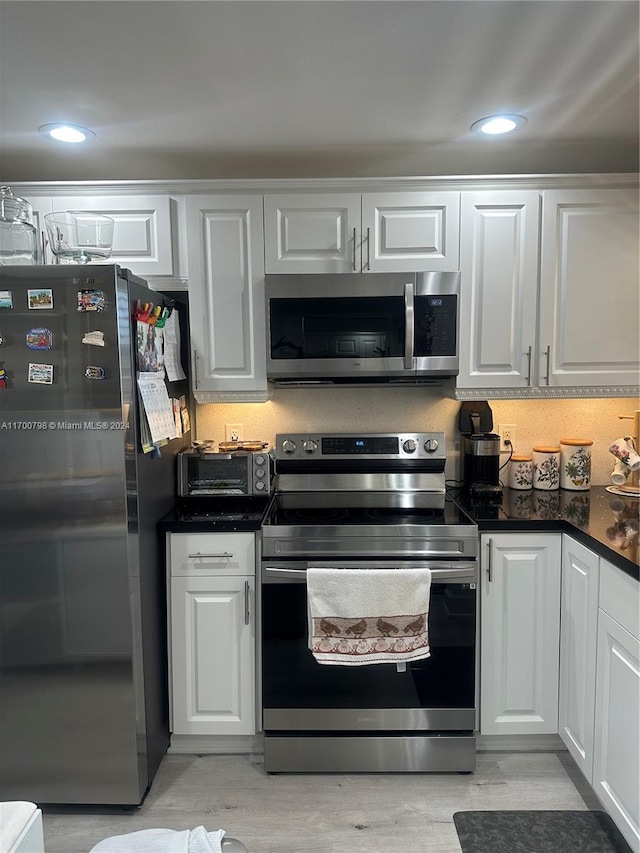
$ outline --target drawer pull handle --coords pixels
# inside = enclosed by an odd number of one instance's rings
[[[244,590],[245,588],[245,605],[244,624],[249,626],[250,622],[250,585],[248,581],[245,581]]]
[[[214,553],[206,553],[196,552],[198,553],[188,554],[188,559],[218,558],[226,558],[230,559],[233,558],[233,553],[228,552]]]

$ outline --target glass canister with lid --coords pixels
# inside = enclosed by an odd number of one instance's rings
[[[560,488],[581,491],[590,489],[591,475],[591,450],[594,440],[579,438],[562,438],[560,442]]]
[[[33,212],[31,204],[27,201],[14,195],[9,186],[0,186],[0,265],[37,265],[37,232],[33,222]]]

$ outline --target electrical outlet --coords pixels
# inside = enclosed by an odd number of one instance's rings
[[[516,438],[516,424],[500,424],[498,430],[500,437],[500,453],[504,452],[508,453],[515,450]],[[507,441],[511,443],[507,445]]]
[[[244,425],[240,423],[232,423],[228,424],[225,424],[225,441],[240,441],[244,440]]]

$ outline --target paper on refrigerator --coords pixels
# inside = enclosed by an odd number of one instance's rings
[[[180,332],[179,315],[177,311],[173,310],[165,322],[164,329],[164,364],[169,382],[187,379],[182,367],[180,359],[180,347],[181,341]]]
[[[164,440],[176,437],[176,429],[173,411],[173,404],[168,394],[164,379],[153,373],[141,373],[138,377],[138,386],[142,403],[147,420],[153,444],[157,444]]]

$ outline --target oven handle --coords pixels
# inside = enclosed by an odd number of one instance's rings
[[[477,583],[477,561],[434,561],[410,563],[392,561],[384,565],[379,561],[365,561],[349,564],[345,560],[339,563],[331,562],[314,561],[313,568],[351,568],[384,568],[388,567],[399,568],[419,568],[426,567],[431,570],[433,582],[445,581],[453,583]],[[263,565],[263,580],[269,583],[270,575],[273,580],[288,579],[303,582],[307,572],[307,567],[302,568],[280,565]]]

